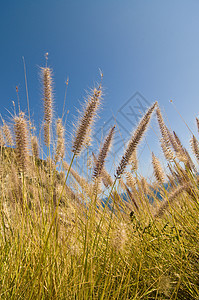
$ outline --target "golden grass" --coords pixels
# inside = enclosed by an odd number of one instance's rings
[[[81,152],[90,142],[94,119],[101,101],[102,91],[101,83],[89,98],[81,115],[74,135],[70,162],[65,162],[65,131],[63,117],[56,121],[56,137],[54,143],[51,134],[54,122],[52,112],[52,84],[51,71],[47,66],[43,69],[44,101],[44,142],[48,149],[47,159],[40,159],[39,154],[47,152],[36,136],[32,134],[25,116],[22,112],[14,116],[13,132],[3,120],[3,126],[0,130],[0,248],[0,299],[143,299],[197,299],[199,295],[199,192],[198,188],[199,178],[196,168],[188,152],[182,145],[177,135],[170,132],[165,124],[157,103],[153,104],[144,115],[134,132],[116,170],[114,180],[105,167],[105,161],[113,138],[114,128],[111,129],[101,148],[97,157],[93,153],[93,163],[85,162],[85,176],[78,173],[75,167]],[[156,155],[152,154],[152,159],[156,180],[152,185],[137,172],[137,147],[146,130],[154,111],[156,111],[161,135],[160,140],[165,157],[168,161],[169,167],[164,175]],[[193,153],[198,160],[198,142],[195,136],[191,140]],[[15,145],[11,147],[12,143],[11,137],[15,137]],[[169,180],[164,182],[165,174]],[[91,178],[94,171],[95,179]],[[161,195],[161,200],[157,193]]]

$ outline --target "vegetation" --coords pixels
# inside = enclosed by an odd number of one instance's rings
[[[142,118],[132,135],[120,162],[116,167],[114,180],[105,167],[105,161],[114,138],[115,126],[111,128],[97,155],[93,154],[92,164],[88,161],[85,166],[92,171],[92,176],[84,176],[78,173],[74,166],[80,157],[82,150],[89,147],[94,122],[102,97],[102,82],[97,86],[88,97],[74,132],[71,153],[71,159],[68,163],[65,158],[65,132],[63,116],[57,120],[53,120],[52,70],[46,65],[42,70],[43,88],[44,120],[42,126],[44,147],[34,133],[33,121],[20,110],[13,117],[13,126],[8,125],[3,119],[0,131],[0,293],[1,299],[179,299],[199,299],[199,192],[198,188],[199,180],[197,169],[188,152],[183,146],[175,132],[170,131],[164,121],[157,102],[152,105]],[[156,155],[151,153],[155,180],[153,184],[149,184],[148,180],[139,175],[137,168],[138,163],[136,155],[137,147],[145,133],[152,117],[157,117],[160,133],[160,143],[168,166],[166,175]],[[199,148],[197,138],[192,136],[191,145],[195,159],[199,161]],[[56,137],[53,136],[53,124],[56,124]],[[196,123],[199,131],[199,122],[196,118]],[[128,200],[123,199],[124,192]]]

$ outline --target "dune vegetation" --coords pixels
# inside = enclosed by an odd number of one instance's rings
[[[153,103],[148,109],[138,123],[114,172],[114,177],[106,168],[105,164],[118,124],[111,128],[101,145],[98,153],[94,153],[85,164],[86,170],[84,174],[77,171],[76,163],[81,157],[82,151],[89,148],[92,142],[93,125],[103,97],[102,80],[89,94],[73,132],[70,160],[66,159],[65,139],[66,135],[65,121],[63,116],[55,120],[53,113],[53,100],[52,71],[47,65],[41,69],[43,92],[43,107],[44,115],[42,124],[35,124],[42,134],[36,137],[33,119],[19,109],[15,109],[12,122],[6,122],[1,116],[0,139],[0,292],[0,299],[169,299],[199,299],[199,177],[198,173],[199,147],[197,137],[192,134],[190,138],[192,153],[187,151],[176,134],[165,124],[158,102]],[[138,173],[138,146],[150,125],[151,118],[157,119],[160,142],[167,166],[166,173],[155,153],[151,153],[151,164],[155,179],[152,184]],[[196,128],[199,132],[199,120],[196,118]],[[29,113],[29,102],[27,108]]]

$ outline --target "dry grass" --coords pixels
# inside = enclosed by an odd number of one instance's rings
[[[90,144],[94,119],[101,101],[102,91],[101,83],[87,100],[74,135],[70,162],[65,161],[65,131],[63,118],[56,120],[56,138],[52,139],[51,133],[54,122],[52,111],[52,72],[47,66],[43,69],[44,101],[44,127],[44,143],[49,149],[42,145],[28,126],[28,120],[22,112],[14,116],[13,129],[7,126],[4,120],[0,131],[0,207],[1,211],[0,224],[0,299],[143,299],[197,299],[199,295],[199,212],[198,189],[199,177],[188,151],[184,148],[176,134],[171,133],[165,124],[157,103],[153,104],[143,117],[132,135],[126,150],[119,164],[115,169],[115,180],[105,168],[105,161],[113,138],[114,128],[112,128],[101,147],[98,155],[93,154],[93,163],[85,162],[85,176],[78,173],[75,167],[82,149]],[[146,130],[155,110],[160,129],[162,149],[169,166],[164,175],[158,158],[152,153],[152,162],[156,179],[152,185],[146,179],[138,174],[137,167],[137,147]],[[198,142],[195,136],[191,138],[193,153],[198,160]],[[38,154],[48,152],[47,159],[40,159]],[[165,174],[169,180],[165,182]]]

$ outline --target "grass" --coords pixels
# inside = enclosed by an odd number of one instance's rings
[[[13,117],[14,130],[3,121],[0,152],[0,293],[1,299],[150,299],[199,299],[199,192],[198,188],[199,178],[196,168],[186,150],[180,143],[179,138],[168,130],[162,118],[161,113],[156,103],[145,115],[132,135],[126,150],[116,171],[116,176],[113,180],[103,164],[110,148],[110,141],[113,136],[113,129],[107,138],[92,166],[86,165],[96,175],[85,178],[75,170],[74,166],[83,148],[87,147],[101,95],[101,83],[88,98],[74,134],[71,161],[67,164],[64,157],[64,132],[63,119],[58,119],[57,138],[52,136],[53,117],[51,109],[53,107],[51,70],[42,68],[45,75],[44,86],[44,124],[45,145],[39,144],[32,131],[30,119],[21,112]],[[129,173],[129,164],[137,165],[135,151],[153,114],[156,110],[160,128],[162,148],[169,165],[168,173],[164,174],[157,158],[152,153],[154,173],[156,180],[150,185],[146,178],[141,177],[136,169]],[[197,137],[192,140],[194,155],[198,158],[198,146]],[[123,200],[122,193],[128,194],[128,202]],[[109,195],[106,205],[103,201],[105,193]],[[161,202],[156,194],[157,189],[163,198]],[[46,160],[40,157],[48,152]],[[165,182],[169,183],[169,188],[165,189]],[[149,202],[149,197],[153,197],[153,203]],[[31,152],[31,140],[34,141]],[[13,147],[12,136],[15,142]]]

